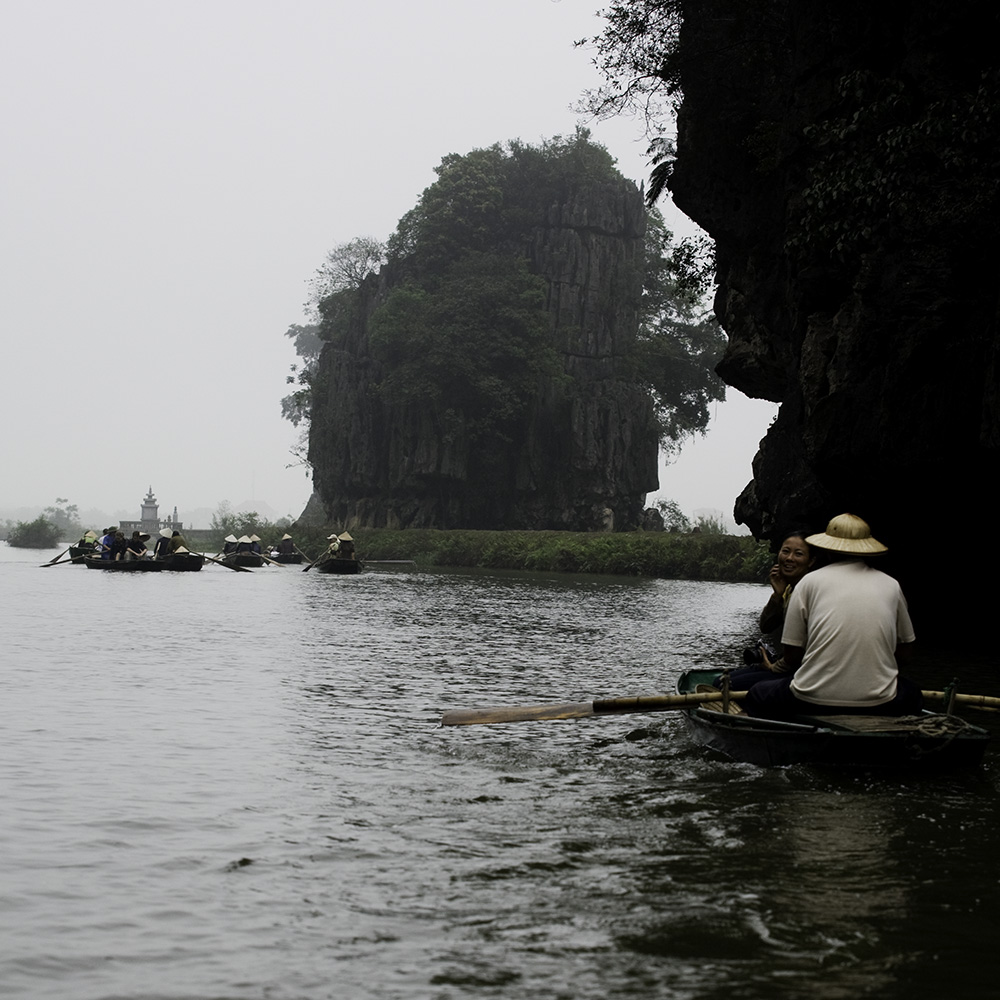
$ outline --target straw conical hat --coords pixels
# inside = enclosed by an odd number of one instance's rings
[[[805,539],[807,544],[829,550],[860,555],[876,555],[888,551],[887,547],[873,538],[868,524],[862,518],[846,513],[829,520],[826,532],[812,535]]]

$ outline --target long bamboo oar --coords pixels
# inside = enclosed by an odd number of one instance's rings
[[[311,568],[324,559],[324,557],[328,555],[329,550],[325,550],[318,557],[303,568],[302,572],[308,572]]]
[[[703,703],[723,701],[723,692],[713,692],[606,699],[590,702],[527,706],[517,706],[449,711],[442,716],[441,724],[446,726],[584,718],[598,715],[653,712],[689,707]],[[729,698],[734,701],[746,698],[746,692],[730,692]]]
[[[209,556],[205,553],[195,552],[192,549],[193,554],[203,556],[205,559],[223,566],[229,569],[240,572],[252,572],[248,568],[235,565],[231,565],[219,559]]]
[[[70,552],[70,547],[65,550],[49,561],[45,564],[41,564],[41,568],[45,568],[49,566],[57,564],[63,557]]]
[[[966,694],[956,693],[954,697],[956,703],[963,704],[969,707],[987,711],[1000,711],[1000,697],[995,697],[983,695]],[[923,699],[945,702],[949,696],[948,692],[940,691],[922,691]]]
[[[589,702],[457,710],[447,712],[442,716],[441,726],[449,726],[587,718],[600,715],[656,712],[687,708],[709,702],[721,702],[725,696],[721,692],[713,692],[606,699]],[[961,704],[988,711],[1000,711],[1000,698],[981,695],[956,694],[955,701]],[[925,700],[945,701],[947,696],[944,691],[922,691]],[[740,701],[746,697],[746,691],[729,692],[729,700]]]

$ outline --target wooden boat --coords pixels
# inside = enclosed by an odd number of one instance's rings
[[[95,553],[95,546],[88,547],[72,545],[69,548],[70,561],[75,564],[83,564],[88,557]]]
[[[123,560],[114,560],[88,556],[84,561],[87,568],[115,572],[155,572],[162,571],[165,567],[162,561],[149,559]]]
[[[294,552],[292,553],[279,553],[271,556],[271,560],[280,564],[293,565],[301,564],[303,561],[302,553]]]
[[[682,711],[688,729],[696,741],[717,750],[738,761],[765,766],[804,764],[849,767],[924,770],[944,768],[973,767],[981,763],[991,733],[956,717],[925,712],[920,716],[903,719],[885,716],[857,715],[822,715],[818,705],[817,714],[781,721],[753,718],[732,706],[729,714],[703,705]],[[683,673],[675,686],[679,694],[694,693],[700,685],[712,685],[722,672],[715,670],[693,670]]]
[[[243,552],[245,553],[229,553],[221,556],[221,561],[227,565],[232,566],[238,566],[246,568],[258,568],[264,565],[264,559],[260,554]]]
[[[315,564],[316,570],[323,573],[342,574],[356,574],[361,572],[363,565],[360,560],[334,557],[325,559]]]
[[[205,559],[203,555],[190,552],[176,552],[154,561],[162,563],[163,569],[170,571],[200,571],[204,565]]]

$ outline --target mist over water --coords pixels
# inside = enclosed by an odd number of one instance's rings
[[[766,591],[758,586],[517,574],[372,571],[348,579],[273,567],[243,575],[208,565],[200,574],[101,574],[70,566],[37,569],[52,554],[0,548],[0,598],[5,609],[0,734],[4,803],[0,823],[0,996],[94,1000],[117,998],[482,998],[725,997],[991,996],[994,986],[980,974],[995,944],[1000,901],[992,844],[1000,817],[996,749],[979,773],[916,780],[737,765],[692,744],[679,717],[670,713],[492,727],[437,728],[439,713],[449,708],[562,701],[665,691],[686,665],[732,663],[749,637]]]

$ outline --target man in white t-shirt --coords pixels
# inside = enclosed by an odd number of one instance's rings
[[[807,537],[808,545],[826,550],[830,563],[805,575],[794,590],[788,604],[782,636],[784,660],[791,674],[752,686],[744,706],[750,715],[781,719],[796,714],[858,714],[905,715],[918,713],[923,705],[919,687],[899,675],[899,664],[909,662],[915,637],[899,582],[866,563],[866,558],[886,552],[886,547],[872,537],[867,522],[848,513],[830,520],[826,532]]]

